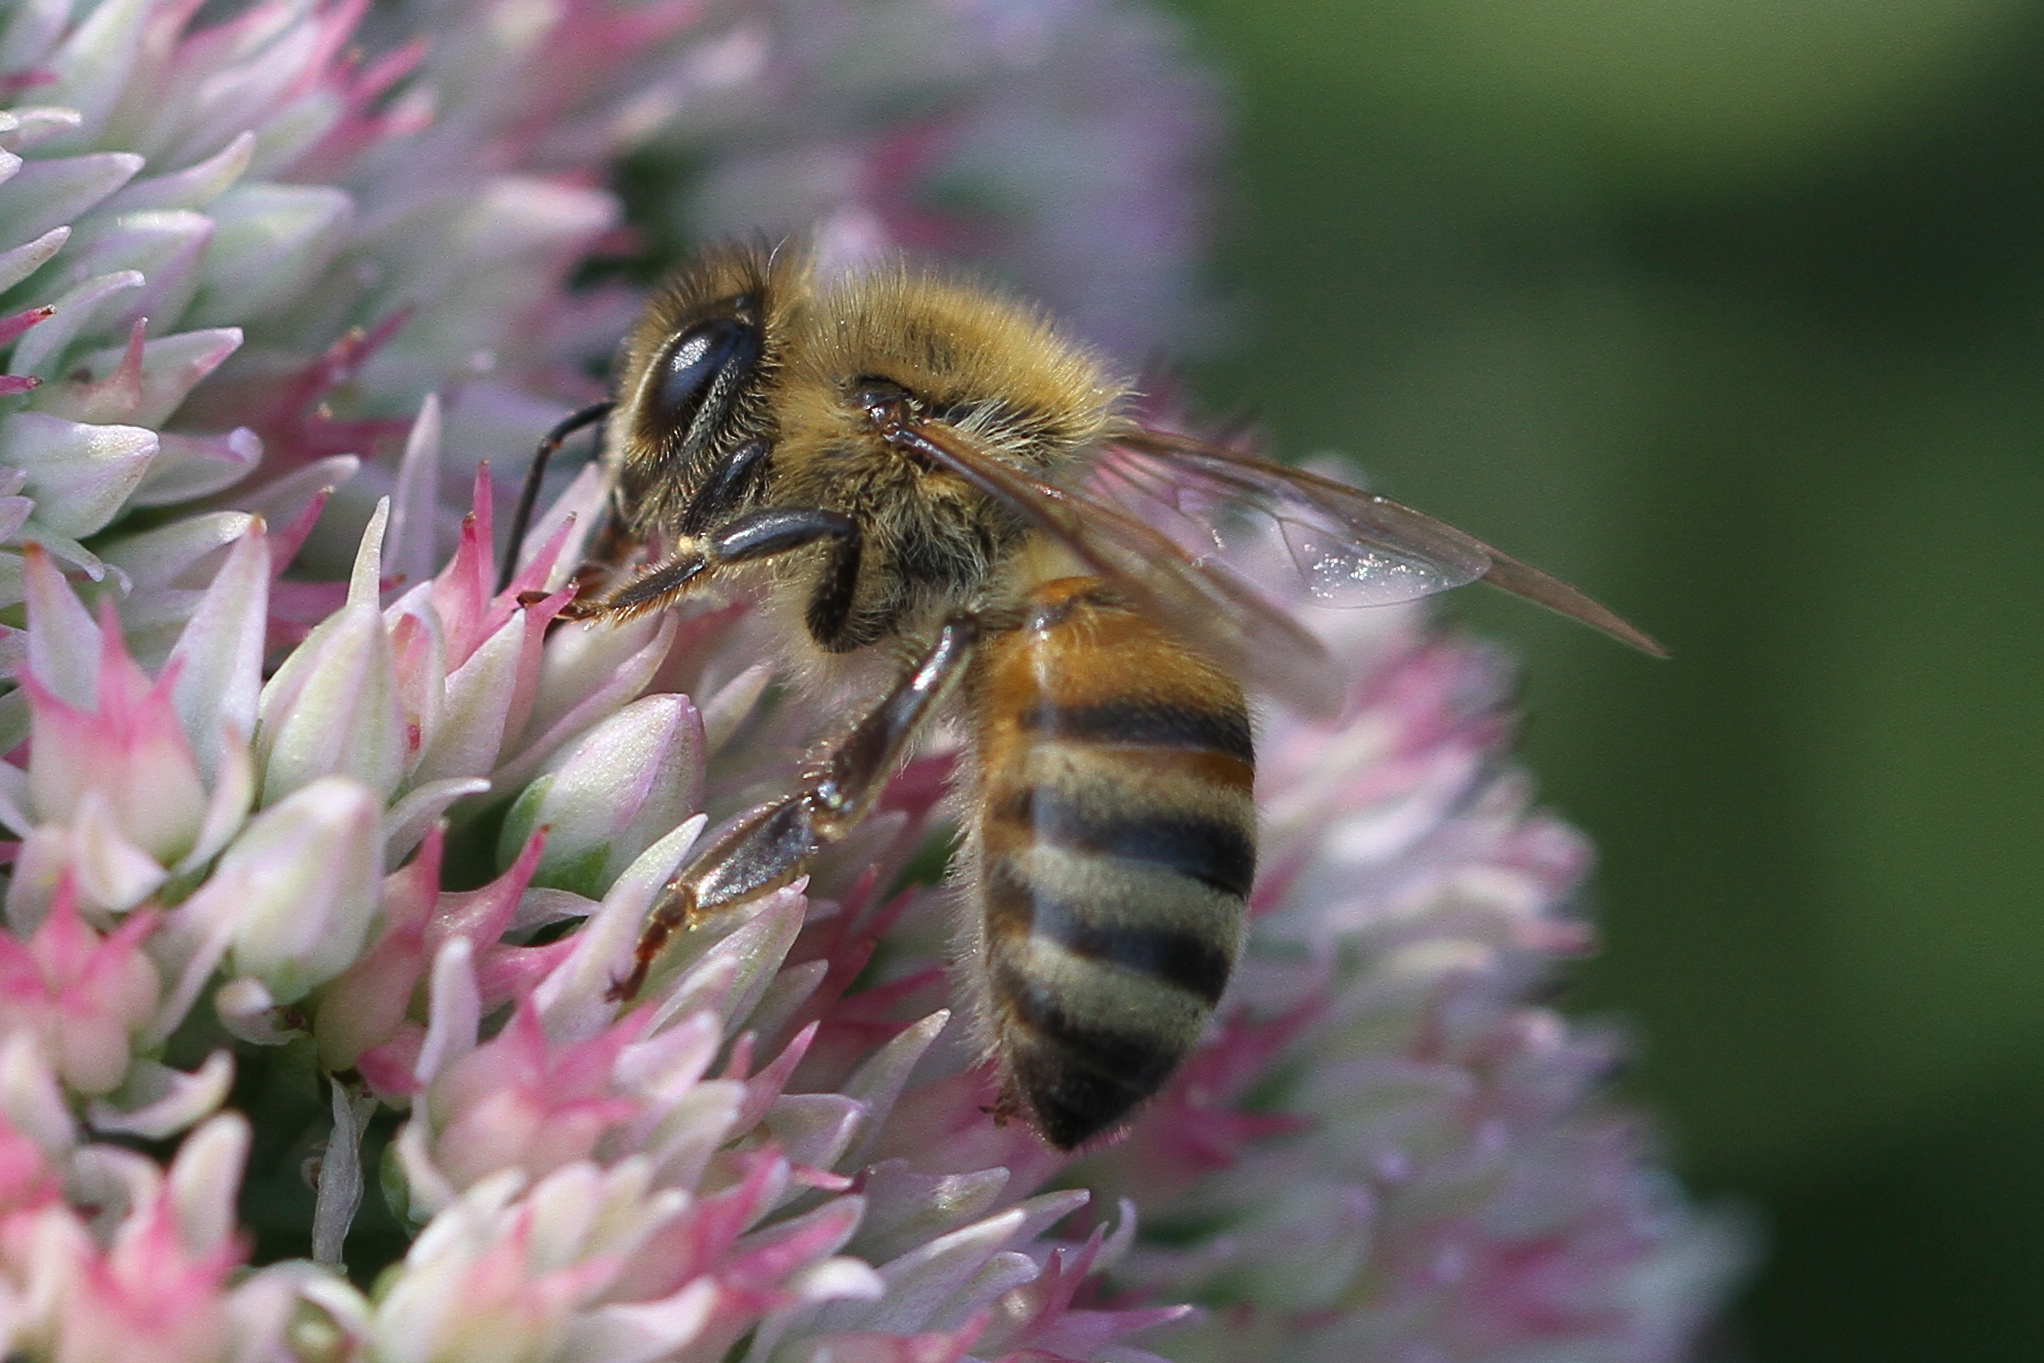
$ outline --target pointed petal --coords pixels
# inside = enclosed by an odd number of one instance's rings
[[[450,778],[415,787],[398,800],[386,815],[386,864],[397,864],[407,857],[451,806],[461,798],[488,793],[492,784],[484,778]]]
[[[33,405],[38,411],[82,422],[119,422],[156,428],[169,420],[195,386],[214,371],[242,345],[243,332],[236,326],[206,330],[188,331],[144,341],[132,361],[126,347],[93,351],[74,359],[63,380],[40,391]],[[152,318],[175,319],[179,310],[147,290],[127,304]]]
[[[409,433],[398,474],[384,557],[386,571],[408,585],[431,582],[439,556],[436,545],[439,460],[442,424],[439,395],[427,394]]]
[[[147,280],[139,271],[123,270],[83,280],[53,300],[54,316],[23,336],[15,346],[9,362],[11,370],[47,380],[57,377],[61,360],[73,345],[102,326],[125,323],[126,318],[118,318],[124,295],[143,287]]]
[[[118,514],[158,453],[158,435],[138,426],[81,424],[37,412],[21,412],[0,421],[0,448],[5,448],[7,461],[29,473],[26,492],[36,500],[35,521],[63,536],[79,539],[101,529]]]
[[[321,777],[345,774],[365,782],[383,800],[397,789],[405,757],[405,735],[398,707],[389,642],[373,601],[349,605],[322,623],[286,661],[262,691],[257,759],[262,769],[262,804],[270,805]]]
[[[528,782],[541,763],[567,741],[639,695],[653,679],[672,639],[675,625],[671,614],[614,628],[565,627],[548,640],[532,714],[522,734],[503,748],[507,760],[492,776],[500,789],[518,789]]]
[[[258,517],[245,526],[196,607],[172,651],[170,660],[178,668],[173,695],[178,714],[206,778],[215,778],[225,751],[221,736],[228,728],[240,735],[253,734],[258,713],[271,562],[264,526]]]
[[[863,1104],[871,1115],[857,1145],[841,1163],[824,1167],[851,1169],[861,1165],[916,1064],[941,1033],[950,1018],[950,1010],[939,1010],[899,1034],[863,1063],[839,1091]]]
[[[241,1184],[252,1134],[246,1117],[231,1111],[208,1119],[182,1142],[168,1172],[165,1188],[174,1207],[181,1240],[192,1252],[207,1253],[230,1243],[238,1232],[235,1203]],[[222,1051],[207,1060],[207,1068],[228,1058]]]
[[[243,480],[260,465],[263,449],[261,439],[248,427],[238,427],[224,434],[200,436],[160,431],[160,456],[130,500],[130,505],[141,508],[178,505],[217,493]]]
[[[95,8],[46,62],[58,78],[38,92],[47,101],[79,110],[84,119],[80,130],[70,142],[92,138],[115,105],[127,82],[148,25],[144,22],[151,0],[108,0]],[[142,158],[134,157],[138,169]]]
[[[212,779],[213,785],[199,831],[191,851],[172,869],[182,877],[200,869],[224,848],[243,825],[254,801],[256,772],[253,753],[243,735],[231,724],[223,724],[214,750],[217,754]]]
[[[231,1089],[234,1070],[232,1055],[226,1051],[214,1051],[196,1072],[186,1073],[147,1059],[132,1062],[127,1081],[119,1092],[104,1099],[96,1099],[88,1106],[87,1119],[95,1131],[132,1135],[150,1140],[163,1140],[184,1131],[219,1108]]]
[[[101,640],[99,626],[46,555],[32,544],[24,553],[24,587],[27,604],[30,672],[53,696],[76,709],[97,709]]]
[[[254,132],[245,130],[215,155],[170,173],[132,180],[101,205],[101,212],[114,214],[171,209],[203,209],[240,178],[248,166],[257,142]]]
[[[522,617],[514,616],[471,653],[446,680],[445,707],[429,748],[423,752],[411,778],[419,782],[482,776],[490,771],[501,746],[509,703],[518,683],[518,669],[523,657],[526,628]]]
[[[561,1041],[577,1040],[600,1032],[617,1013],[617,1005],[606,998],[613,982],[627,974],[639,928],[657,893],[698,838],[707,820],[699,814],[652,846],[616,880],[598,912],[576,933],[574,951],[534,992],[534,1002],[544,1018],[549,1035]]]
[[[0,238],[20,240],[39,236],[54,228],[71,222],[131,179],[144,163],[143,157],[125,152],[108,152],[27,162],[9,182],[4,209],[0,209]],[[101,5],[101,12],[115,8],[114,4]]]
[[[215,248],[209,255],[187,320],[196,325],[244,324],[280,316],[299,300],[340,249],[356,213],[352,196],[332,186],[243,182],[226,191],[207,208],[214,225]]]
[[[380,800],[358,781],[329,776],[305,786],[256,817],[223,856],[213,875],[185,905],[195,921],[231,920],[234,924],[231,958],[234,973],[258,978],[279,1003],[291,1003],[346,968],[361,952],[378,907],[382,874]]]
[[[0,292],[9,289],[38,270],[64,246],[70,237],[72,229],[66,225],[52,228],[34,239],[0,253]]]

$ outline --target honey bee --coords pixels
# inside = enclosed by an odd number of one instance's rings
[[[787,884],[861,819],[931,718],[948,706],[964,731],[956,977],[1001,1084],[996,1114],[1026,1116],[1050,1143],[1068,1151],[1116,1128],[1164,1085],[1213,1018],[1240,950],[1256,863],[1253,733],[1245,682],[1321,710],[1341,680],[1312,633],[1212,553],[1158,528],[1161,520],[1216,533],[1239,519],[1274,521],[1307,588],[1334,604],[1383,604],[1485,579],[1657,654],[1656,643],[1574,589],[1422,513],[1314,474],[1141,425],[1126,414],[1131,390],[1025,304],[901,264],[827,277],[799,250],[735,246],[708,252],[656,293],[624,347],[616,399],[569,417],[543,443],[512,530],[515,559],[545,458],[573,429],[603,421],[608,500],[576,614],[615,619],[663,608],[711,583],[750,593],[779,624],[790,651],[812,681],[864,658],[884,667],[887,687],[782,797],[744,814],[673,876],[654,904],[619,999],[636,993],[672,933]]]

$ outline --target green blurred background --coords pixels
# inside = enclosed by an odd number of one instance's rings
[[[1604,951],[1576,977],[1572,1006],[1634,1019],[1642,1042],[1631,1091],[1663,1116],[1675,1163],[1701,1195],[1742,1199],[1765,1225],[1766,1258],[1734,1321],[1728,1355],[1764,1362],[2044,1359],[2044,876],[2036,846],[2044,783],[2044,8],[2015,0],[1183,0],[1200,45],[1238,82],[1240,206],[1220,277],[1244,304],[1202,386],[1215,403],[1253,406],[1291,454],[1334,448],[1359,458],[1376,484],[1588,587],[1674,648],[1662,665],[1506,600],[1454,599],[1459,616],[1520,645],[1529,660],[1527,752],[1550,801],[1598,839]]]

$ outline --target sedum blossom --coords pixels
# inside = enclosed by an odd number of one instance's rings
[[[1267,715],[1260,740],[1265,867],[1243,964],[1206,1043],[1122,1139],[1072,1157],[989,1115],[993,1084],[946,986],[952,895],[922,873],[946,836],[952,752],[940,737],[893,779],[872,815],[800,882],[679,936],[631,1003],[611,997],[658,891],[710,825],[785,783],[834,715],[775,684],[766,622],[739,605],[595,626],[558,620],[601,490],[587,474],[562,491],[499,592],[495,534],[510,467],[592,380],[636,303],[624,284],[566,285],[581,260],[636,249],[605,176],[622,157],[689,165],[647,190],[690,233],[805,230],[839,260],[905,247],[980,260],[1127,355],[1198,331],[1202,171],[1218,136],[1215,93],[1161,15],[1132,0],[391,0],[22,0],[0,9],[0,700],[0,1351],[29,1360],[585,1360],[589,1363],[1139,1363],[1159,1359],[1680,1360],[1740,1261],[1736,1235],[1671,1189],[1638,1120],[1601,1094],[1614,1043],[1528,1000],[1590,934],[1569,908],[1590,860],[1581,836],[1537,811],[1515,766],[1500,658],[1401,609],[1316,617],[1354,680],[1338,719]]]
[[[157,1009],[161,985],[154,963],[140,950],[140,942],[156,926],[153,914],[133,913],[113,932],[102,936],[81,920],[75,886],[66,880],[40,925],[26,940],[0,934],[0,1036],[29,1035],[70,1091],[97,1096],[115,1088],[128,1072],[132,1034],[142,1031]]]

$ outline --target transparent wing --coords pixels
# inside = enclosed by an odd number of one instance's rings
[[[1103,579],[1125,601],[1175,629],[1241,678],[1254,682],[1310,714],[1328,714],[1338,709],[1347,681],[1315,636],[1226,566],[1180,543],[1127,510],[1085,490],[1052,485],[999,460],[940,423],[919,423],[894,429],[888,438],[954,473],[1069,552],[1085,571]]]
[[[1649,636],[1579,590],[1447,524],[1401,504],[1322,476],[1174,434],[1144,430],[1123,436],[1101,454],[1093,469],[1093,496],[1127,507],[1130,520],[1159,519],[1181,544],[1198,535],[1222,549],[1240,529],[1259,520],[1277,529],[1302,583],[1317,601],[1336,607],[1374,606],[1406,601],[1482,580],[1580,621],[1646,653],[1666,657],[1666,650]]]

